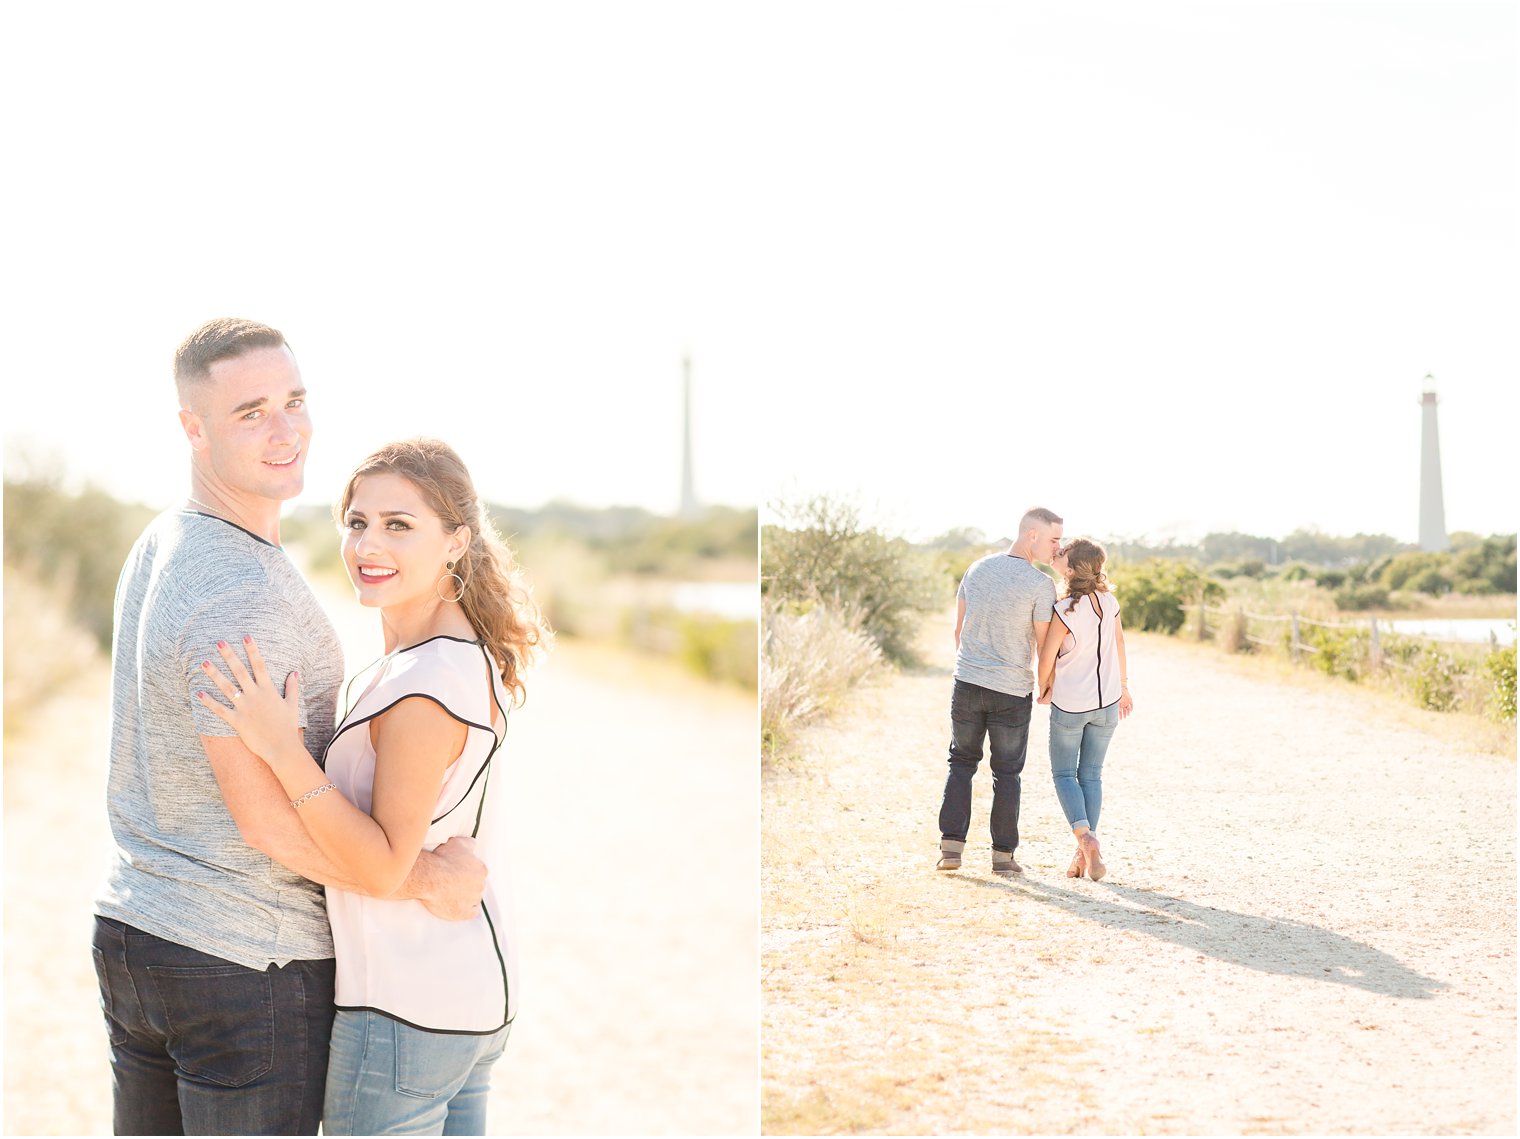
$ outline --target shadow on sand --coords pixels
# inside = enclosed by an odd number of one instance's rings
[[[1449,985],[1409,969],[1387,953],[1340,934],[1296,920],[1264,917],[1195,904],[1160,892],[1104,882],[1090,884],[1092,894],[1029,879],[1002,881],[956,876],[959,882],[1026,898],[1114,928],[1136,931],[1221,960],[1264,972],[1355,987],[1398,998],[1428,999]]]

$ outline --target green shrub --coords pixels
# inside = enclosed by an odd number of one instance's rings
[[[1110,571],[1115,592],[1122,605],[1125,626],[1131,629],[1175,634],[1187,619],[1183,606],[1211,600],[1224,596],[1223,587],[1191,564],[1175,560],[1154,558],[1137,565],[1130,564],[1112,565]]]
[[[698,519],[676,518],[654,518],[630,540],[607,546],[609,567],[613,573],[626,572],[649,575],[694,576],[702,562],[731,558],[748,559],[752,564],[756,555],[757,511],[741,511],[725,507],[711,507]]]
[[[1424,551],[1412,551],[1395,555],[1382,571],[1380,576],[1383,584],[1391,591],[1409,589],[1429,593],[1441,593],[1449,591],[1450,583],[1444,572],[1450,559],[1446,554]]]
[[[1415,637],[1392,635],[1384,639],[1382,649],[1384,660],[1391,665],[1389,675],[1422,707],[1435,711],[1461,710],[1504,716],[1502,664],[1492,658],[1502,655],[1502,649],[1487,653],[1479,646],[1442,643]],[[1511,717],[1513,713],[1513,650],[1511,646],[1509,684]]]
[[[1411,661],[1410,686],[1417,701],[1422,707],[1435,711],[1449,711],[1457,707],[1463,670],[1455,659],[1435,645],[1429,645]]]
[[[1480,541],[1474,537],[1473,543],[1461,549],[1453,542],[1450,575],[1458,590],[1465,593],[1514,593],[1516,589],[1516,535],[1496,535]]]
[[[1501,719],[1512,720],[1516,719],[1516,645],[1512,643],[1508,646],[1490,651],[1484,662],[1485,671],[1493,683],[1492,708]]]
[[[1389,602],[1389,590],[1383,585],[1348,583],[1333,591],[1334,600],[1337,608],[1346,611],[1357,611],[1386,608]]]
[[[531,541],[546,540],[575,543],[594,553],[608,575],[632,574],[701,580],[711,576],[703,567],[718,562],[742,561],[753,564],[756,555],[757,511],[718,506],[708,507],[696,518],[665,518],[638,507],[589,508],[558,500],[532,511],[488,502],[487,511],[496,527],[514,549]]]
[[[1227,579],[1238,577],[1244,577],[1258,579],[1266,576],[1267,568],[1265,562],[1260,559],[1252,558],[1226,562],[1213,566],[1210,571],[1216,577]]]
[[[1396,665],[1412,668],[1415,662],[1424,650],[1426,643],[1419,638],[1385,633],[1380,637],[1380,650],[1385,662],[1391,662]]]
[[[801,505],[774,507],[788,524],[766,526],[762,544],[762,594],[767,600],[809,606],[821,603],[858,616],[859,624],[891,661],[913,664],[918,615],[948,605],[953,598],[933,553],[864,525],[856,507],[820,495]]]
[[[1416,573],[1406,581],[1405,588],[1434,596],[1438,596],[1451,591],[1451,583],[1440,569],[1430,567]]]
[[[618,640],[641,653],[675,659],[698,674],[716,681],[734,683],[753,688],[758,681],[756,621],[737,620],[707,613],[689,612],[666,606],[635,603],[621,610],[619,616]]]
[[[1285,557],[1321,566],[1342,565],[1352,561],[1366,561],[1385,556],[1398,548],[1400,544],[1391,536],[1359,534],[1348,538],[1325,535],[1316,531],[1299,529],[1281,541],[1281,551]]]
[[[1300,642],[1309,652],[1307,660],[1314,667],[1325,673],[1356,680],[1364,673],[1369,663],[1370,649],[1370,630],[1359,628],[1338,628],[1309,623],[1300,623]]]
[[[753,690],[758,683],[757,624],[755,620],[736,620],[701,614],[683,614],[680,623],[681,639],[680,656],[689,668],[713,680],[734,683]]]

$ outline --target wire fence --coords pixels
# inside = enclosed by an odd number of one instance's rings
[[[1373,671],[1385,668],[1407,671],[1413,667],[1407,652],[1388,652],[1390,646],[1422,645],[1451,647],[1453,655],[1468,656],[1486,653],[1501,646],[1492,632],[1487,642],[1439,637],[1420,633],[1396,632],[1375,617],[1351,621],[1333,621],[1313,619],[1296,613],[1281,614],[1257,613],[1238,607],[1189,604],[1182,607],[1190,614],[1199,640],[1209,639],[1233,625],[1240,639],[1254,647],[1283,652],[1296,662],[1305,656],[1322,651],[1324,640],[1305,632],[1314,629],[1334,630],[1358,642],[1365,633],[1365,663]]]
[[[1412,698],[1420,706],[1433,711],[1465,711],[1513,722],[1516,708],[1515,642],[1501,645],[1493,632],[1487,641],[1467,641],[1393,630],[1385,619],[1325,620],[1294,613],[1258,613],[1240,606],[1191,604],[1183,606],[1197,639],[1211,640],[1227,652],[1271,652],[1287,656],[1292,662],[1356,682],[1386,684]]]

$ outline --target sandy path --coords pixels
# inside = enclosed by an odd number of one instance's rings
[[[523,990],[520,1014],[493,1089],[490,1129],[499,1134],[754,1133],[758,1116],[757,914],[758,856],[755,701],[750,694],[708,684],[648,658],[563,642],[534,678],[529,701],[510,721],[505,773],[516,793],[511,844]],[[5,755],[5,1130],[15,1134],[109,1134],[109,1073],[89,945],[90,907],[108,843],[102,798],[107,676],[102,670],[46,709],[26,738],[12,743]],[[332,604],[352,667],[376,646],[368,615],[341,600]]]
[[[1063,877],[1073,845],[1049,783],[1046,709],[1036,708],[1024,781],[1020,880],[1006,882],[988,873],[990,773],[979,771],[966,868],[955,875],[933,870],[948,737],[948,625],[929,668],[865,689],[841,718],[808,734],[803,762],[767,775],[763,792],[764,1130],[772,1131],[1095,1133],[1515,1133],[1515,768],[1513,758],[1481,754],[1379,717],[1376,699],[1342,684],[1275,683],[1241,673],[1200,648],[1159,637],[1134,637],[1130,657],[1138,713],[1120,727],[1107,761],[1102,832],[1110,875],[1100,883]]]

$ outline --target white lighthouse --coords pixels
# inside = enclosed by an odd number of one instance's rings
[[[695,492],[692,451],[691,400],[691,364],[689,353],[683,357],[683,445],[681,485],[679,515],[683,518],[696,518],[702,513]]]
[[[1425,389],[1421,397],[1422,417],[1421,470],[1419,520],[1419,547],[1425,551],[1443,551],[1448,545],[1444,514],[1444,506],[1437,420],[1437,398],[1433,388],[1433,378],[1429,374],[1425,378]]]

